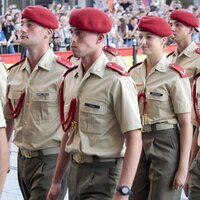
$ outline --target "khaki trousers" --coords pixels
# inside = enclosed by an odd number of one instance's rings
[[[114,195],[121,171],[122,163],[122,159],[118,159],[118,161],[114,162],[98,162],[98,161],[91,163],[85,163],[79,164],[74,161],[73,160],[70,164],[70,170],[68,182],[69,192],[69,200],[112,200],[113,195]]]
[[[191,166],[189,173],[190,178],[189,191],[189,200],[200,200],[200,151],[199,151]]]
[[[179,157],[179,136],[178,127],[173,129],[164,130],[152,132],[142,134],[143,144],[143,148],[141,158],[139,164],[134,182],[132,187],[133,195],[128,199],[133,200],[180,200],[181,190],[174,190],[172,186],[174,176],[177,169]]]
[[[24,158],[19,151],[18,156],[18,180],[19,184],[24,200],[46,200],[46,197],[51,185],[51,183],[55,168],[58,154],[46,155],[40,155],[36,157],[30,158]],[[65,176],[62,183],[62,191],[60,195],[59,200],[63,200],[65,196],[67,189],[67,179],[66,174]]]

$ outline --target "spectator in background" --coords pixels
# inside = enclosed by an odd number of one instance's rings
[[[200,20],[200,11],[198,7],[193,7],[192,12],[193,10],[193,14],[197,19],[199,24]],[[200,36],[199,32],[194,32],[192,36],[193,41],[196,43],[200,43]],[[199,31],[199,28],[198,29]]]
[[[13,23],[11,13],[10,15],[9,13],[5,15],[5,21],[2,26],[2,29],[5,35],[7,42],[7,53],[15,53],[15,50],[13,44],[12,45],[15,36],[14,33],[15,29]]]
[[[181,9],[182,8],[182,4],[180,0],[172,0],[170,6],[171,11],[172,10]]]
[[[55,51],[59,51],[61,46],[61,40],[60,31],[58,27],[57,29],[55,29],[52,35],[52,37],[50,43],[54,46],[51,46],[54,52]]]
[[[61,16],[60,19],[60,27],[59,31],[60,29],[61,45],[66,47],[66,50],[70,50],[70,40],[71,36],[70,27],[68,21],[68,17],[66,16]]]
[[[117,28],[116,26],[118,35],[119,36],[120,46],[124,46],[126,41],[125,37],[126,37],[128,31],[128,27],[126,21],[123,17],[120,17],[117,22]]]
[[[127,38],[126,43],[127,47],[131,47],[133,46],[133,42],[135,42],[137,43],[134,43],[137,47],[138,43],[138,24],[139,20],[138,17],[134,16],[129,20],[128,27]],[[135,41],[134,40],[135,38]]]
[[[2,25],[0,22],[0,46],[1,44],[0,49],[0,53],[3,54],[7,53],[7,49],[6,44],[7,46],[7,41],[4,33],[2,29]]]

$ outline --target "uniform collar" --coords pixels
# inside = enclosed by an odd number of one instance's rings
[[[101,54],[95,61],[91,66],[86,73],[89,74],[87,73],[92,74],[94,74],[100,77],[101,78],[105,77],[104,76],[105,68],[106,68],[106,64],[108,61],[108,60],[105,54],[102,52]],[[76,74],[75,72],[75,76],[79,76],[83,77],[83,73],[81,63],[80,62],[78,69],[76,70],[78,70]]]
[[[174,53],[174,54],[176,57],[180,57],[180,56],[184,55],[188,57],[192,57],[194,53],[194,52],[197,48],[197,46],[195,42],[193,40],[179,55],[178,50],[177,48]]]
[[[155,70],[156,70],[160,72],[166,72],[168,67],[169,67],[170,63],[166,57],[164,56],[162,56],[161,60],[154,66]]]
[[[46,53],[42,56],[38,63],[35,67],[35,70],[39,68],[46,69],[44,70],[50,71],[52,66],[52,61],[55,56],[52,50],[49,48]],[[29,58],[26,58],[20,69],[20,70],[24,70],[25,69],[29,71],[30,69],[30,65],[28,59]]]
[[[152,71],[166,72],[168,67],[170,64],[170,63],[167,58],[163,55],[159,62],[153,67]],[[146,74],[146,60],[142,63],[141,68],[141,70],[145,72]]]

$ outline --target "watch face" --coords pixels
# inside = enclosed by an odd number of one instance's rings
[[[131,188],[130,190],[128,186],[119,186],[118,188],[117,186],[117,191],[121,193],[123,195],[131,195],[132,193]]]
[[[125,194],[129,194],[129,188],[125,186],[123,187],[122,188],[122,193]]]

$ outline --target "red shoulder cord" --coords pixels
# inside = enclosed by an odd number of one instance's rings
[[[146,99],[146,95],[145,91],[138,94],[138,105],[143,98],[143,107],[142,114],[145,112],[146,108],[146,102],[147,104]]]
[[[63,81],[60,88],[60,115],[62,127],[65,133],[66,132],[68,131],[70,127],[72,122],[73,122],[75,116],[77,105],[77,99],[75,98],[72,99],[70,103],[70,106],[67,118],[65,121],[64,110],[64,79]]]
[[[198,74],[194,77],[193,88],[192,92],[193,102],[193,107],[195,114],[196,120],[199,126],[200,126],[200,116],[198,112],[197,105],[197,100],[198,102],[197,98],[196,87],[197,79],[199,78],[200,74],[200,73]]]
[[[25,96],[25,91],[23,92],[22,93],[19,99],[18,100],[16,108],[14,108],[11,101],[8,97],[8,95],[10,87],[8,87],[7,97],[8,101],[8,103],[11,113],[13,117],[13,118],[17,118],[17,117],[19,114],[22,108]]]

